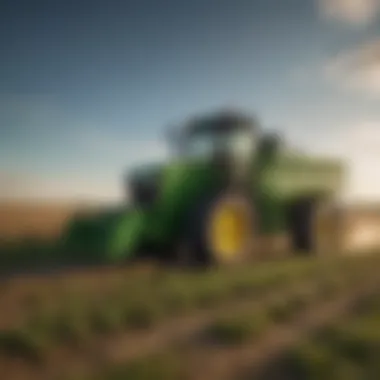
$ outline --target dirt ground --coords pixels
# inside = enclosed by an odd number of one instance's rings
[[[76,212],[84,208],[94,208],[94,205],[89,205],[59,202],[55,203],[42,202],[38,203],[37,202],[17,201],[10,202],[0,201],[0,240],[5,239],[33,238],[44,239],[54,239],[60,232],[69,218]]]
[[[213,324],[221,316],[242,315],[247,312],[258,314],[277,298],[286,299],[286,294],[296,294],[296,290],[306,289],[309,279],[289,284],[289,291],[285,283],[273,287],[273,298],[270,293],[251,292],[244,289],[241,300],[237,297],[221,299],[220,305],[216,304],[209,309],[190,310],[158,322],[145,330],[128,331],[118,330],[117,312],[120,308],[119,291],[124,303],[131,286],[150,284],[152,291],[163,282],[160,272],[148,265],[136,268],[115,268],[86,270],[63,275],[22,277],[0,281],[0,310],[7,311],[0,313],[0,343],[9,350],[39,352],[38,342],[33,341],[34,328],[38,332],[38,323],[48,326],[54,319],[54,307],[56,299],[62,299],[60,304],[63,308],[57,323],[62,319],[62,329],[69,328],[82,333],[82,320],[74,313],[87,312],[85,307],[81,308],[82,300],[97,296],[100,304],[106,300],[118,300],[117,304],[104,304],[101,310],[111,310],[103,315],[106,324],[110,323],[110,331],[91,335],[78,346],[74,344],[59,344],[54,341],[43,353],[43,365],[39,366],[29,362],[21,363],[16,355],[13,359],[0,354],[0,372],[10,379],[20,380],[65,379],[59,376],[69,369],[68,374],[82,372],[90,377],[98,371],[106,371],[108,366],[112,368],[127,362],[133,364],[137,360],[146,360],[144,367],[149,367],[149,357],[159,352],[176,352],[179,360],[186,359],[190,365],[190,379],[233,379],[237,373],[256,370],[255,363],[268,364],[277,352],[307,335],[309,330],[317,329],[328,321],[340,318],[349,312],[349,304],[374,287],[378,293],[379,281],[370,273],[347,287],[347,293],[337,293],[335,298],[325,298],[324,292],[305,308],[277,327],[271,325],[260,339],[237,346],[209,345],[198,339],[205,327]],[[58,235],[65,223],[77,210],[95,206],[66,204],[0,203],[0,239],[30,237],[52,239]],[[362,220],[361,226],[376,225],[379,215],[364,213],[355,215],[352,210],[347,221],[351,231],[356,220]],[[24,330],[16,326],[23,326],[23,322],[30,313],[30,324]],[[184,377],[135,377],[134,380],[150,378],[181,379]],[[211,289],[218,284],[211,277],[208,285]],[[318,276],[315,283],[317,290],[322,282]],[[188,290],[184,289],[184,301]],[[96,314],[90,314],[93,322]],[[138,315],[143,311],[136,308]],[[184,286],[180,281],[176,286]],[[38,318],[33,320],[34,313]],[[306,298],[314,299],[312,295]]]
[[[268,364],[276,355],[306,336],[310,330],[315,330],[329,321],[335,320],[350,312],[350,304],[367,292],[379,292],[379,278],[372,276],[362,276],[347,283],[346,290],[337,288],[331,298],[320,292],[321,278],[316,275],[314,280],[311,276],[300,278],[300,282],[278,285],[263,293],[242,294],[242,298],[227,298],[209,308],[187,311],[162,321],[146,329],[122,332],[117,330],[91,337],[80,345],[59,345],[50,347],[39,366],[28,361],[23,364],[17,359],[0,355],[0,370],[7,378],[20,380],[67,379],[59,376],[69,368],[68,374],[83,373],[89,376],[83,379],[92,379],[99,372],[126,363],[136,363],[136,359],[146,361],[143,368],[150,365],[149,357],[159,352],[177,352],[179,361],[185,358],[189,365],[189,380],[247,378],[236,374],[261,369],[261,364]],[[57,296],[60,290],[70,285],[86,296],[86,288],[92,293],[107,293],[112,287],[118,287],[131,269],[103,272],[91,271],[85,276],[81,274],[68,277],[44,279],[38,278],[15,280],[4,283],[0,293],[0,308],[9,312],[14,321],[18,315],[23,315],[38,299],[29,296],[38,294],[44,305],[50,304],[49,296]],[[286,321],[269,326],[258,340],[247,340],[239,345],[221,345],[208,343],[201,339],[204,328],[223,316],[228,318],[232,315],[253,315],[290,296],[300,293],[309,302]],[[140,375],[132,377],[116,377],[135,380],[146,379],[182,379],[182,377],[164,377],[156,375],[152,377],[144,377]],[[10,332],[4,313],[1,314],[0,332]],[[149,279],[145,275],[150,274],[144,271],[144,283]],[[116,378],[104,376],[98,379]],[[142,272],[134,274],[140,278]]]

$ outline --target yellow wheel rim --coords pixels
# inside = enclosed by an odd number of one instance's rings
[[[223,259],[229,260],[234,258],[239,255],[246,246],[250,235],[250,225],[247,211],[240,205],[232,203],[226,203],[218,206],[214,212],[211,219],[210,238],[211,247],[212,251]]]

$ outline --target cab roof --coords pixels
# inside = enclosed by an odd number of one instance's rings
[[[237,130],[252,130],[256,129],[256,122],[255,118],[241,112],[235,111],[221,111],[213,114],[190,119],[185,125],[184,132],[188,135],[215,133],[222,133]]]

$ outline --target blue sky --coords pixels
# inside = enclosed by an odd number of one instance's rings
[[[257,115],[264,126],[281,131],[290,142],[319,153],[342,156],[352,164],[346,192],[352,198],[380,198],[380,176],[376,171],[380,161],[380,107],[380,0],[194,0],[76,1],[7,0],[0,3],[0,197],[117,199],[121,196],[121,174],[134,164],[163,156],[162,131],[165,126],[182,120],[192,114],[227,106],[234,106]]]

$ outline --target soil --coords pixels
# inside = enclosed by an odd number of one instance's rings
[[[197,363],[189,366],[196,369],[192,374],[191,379],[200,380],[216,379],[220,380],[243,379],[266,379],[262,371],[269,366],[271,362],[275,362],[286,349],[294,345],[322,327],[342,317],[345,313],[349,313],[355,305],[356,301],[366,294],[379,291],[379,279],[356,289],[354,293],[348,293],[331,300],[313,306],[294,318],[290,323],[274,327],[258,341],[238,347],[226,349],[222,347],[206,348],[198,348],[195,352],[194,357],[188,360]]]
[[[177,348],[185,353],[190,368],[194,369],[191,378],[196,380],[211,379],[236,379],[236,373],[244,375],[248,373],[252,374],[273,359],[287,347],[319,327],[349,311],[355,300],[364,294],[379,288],[379,280],[371,280],[357,287],[354,292],[317,304],[284,326],[275,326],[259,341],[233,348],[225,348],[212,346],[205,344],[196,339],[204,328],[217,317],[226,316],[243,312],[252,311],[278,299],[283,299],[286,293],[295,289],[283,289],[270,295],[266,295],[258,299],[251,299],[235,300],[214,308],[164,322],[157,327],[144,332],[136,333],[109,335],[104,338],[95,339],[81,347],[57,347],[49,352],[42,367],[35,366],[12,360],[0,362],[0,367],[6,378],[17,379],[44,379],[48,380],[59,379],[67,370],[89,374],[96,374],[106,365],[115,365],[143,357],[156,352]],[[301,291],[311,291],[315,285],[306,282]]]

